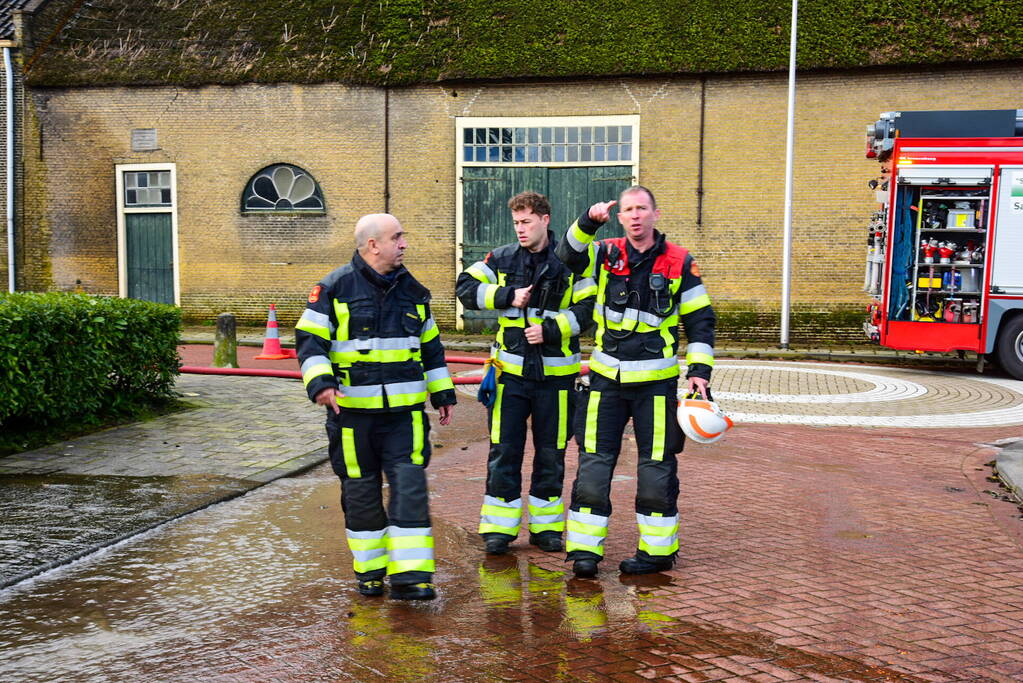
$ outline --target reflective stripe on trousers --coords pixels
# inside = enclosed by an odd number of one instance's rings
[[[485,495],[480,515],[479,533],[499,533],[517,537],[521,525],[522,502],[521,498],[510,501],[506,501],[501,498]]]

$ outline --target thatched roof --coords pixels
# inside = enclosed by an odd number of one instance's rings
[[[333,81],[369,84],[402,84],[469,79],[769,71],[786,69],[788,61],[790,0],[453,0],[50,0],[36,13],[32,33],[34,48],[28,55],[29,81],[33,85],[182,84]],[[1016,2],[1005,0],[804,0],[800,4],[798,63],[803,69],[1012,60],[1023,58],[1023,27]]]

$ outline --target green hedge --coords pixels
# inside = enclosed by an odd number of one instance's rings
[[[81,294],[51,293],[46,294],[16,293],[0,295],[0,424],[18,421],[39,425],[55,424],[71,416],[80,419],[129,412],[140,404],[170,398],[179,363],[177,351],[181,313],[176,307],[129,299],[95,297]]]

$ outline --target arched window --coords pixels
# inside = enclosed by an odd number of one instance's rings
[[[242,200],[242,212],[265,212],[324,213],[325,207],[322,192],[318,184],[311,175],[299,167],[289,164],[275,164],[262,169],[251,178],[244,189]]]

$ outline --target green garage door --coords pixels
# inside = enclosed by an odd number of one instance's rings
[[[561,239],[568,226],[587,208],[596,202],[616,199],[621,191],[633,183],[632,166],[605,166],[601,167],[551,168],[523,167],[464,167],[463,172],[463,215],[462,270],[481,259],[493,248],[516,240],[507,203],[508,199],[519,192],[530,190],[542,193],[550,199],[552,207],[551,228],[557,239]],[[497,329],[495,312],[465,310],[463,314],[464,330],[478,331],[484,328]],[[612,220],[597,234],[600,238],[620,236],[624,234],[612,210]]]
[[[172,222],[170,213],[126,213],[125,217],[126,245],[127,297],[162,303],[174,304]]]

